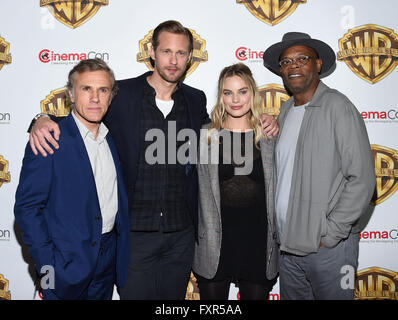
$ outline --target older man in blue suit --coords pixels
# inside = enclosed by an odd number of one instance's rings
[[[112,70],[101,59],[88,59],[75,66],[69,74],[67,93],[73,105],[72,113],[59,123],[62,132],[58,152],[48,157],[36,157],[28,145],[25,151],[19,186],[16,193],[15,214],[16,221],[22,232],[22,239],[28,247],[35,263],[38,275],[49,266],[54,269],[54,288],[42,290],[44,299],[111,299],[114,285],[123,286],[126,280],[129,252],[129,231],[127,198],[116,148],[106,126],[101,122],[117,89],[116,83]]]

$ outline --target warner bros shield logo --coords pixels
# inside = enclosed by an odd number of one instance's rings
[[[200,300],[200,296],[199,291],[197,284],[197,280],[193,273],[191,271],[190,278],[190,279],[188,283],[186,291],[185,300]]]
[[[269,115],[278,116],[280,112],[281,105],[291,97],[289,95],[283,86],[278,84],[269,84],[267,85],[261,86],[257,88],[259,92],[261,97],[261,101],[262,111]]]
[[[0,276],[0,300],[11,300],[11,294],[9,290],[9,282],[1,273]]]
[[[7,42],[6,42],[4,38],[0,36],[0,71],[5,64],[9,64],[12,62],[12,58],[10,53],[9,52],[10,48],[10,44]]]
[[[8,168],[9,164],[8,161],[4,159],[4,158],[1,154],[0,157],[0,187],[1,187],[3,183],[9,183],[11,180],[11,176],[9,170],[8,172]]]
[[[398,300],[398,273],[393,271],[378,267],[371,267],[358,271],[356,275],[355,286],[354,295],[355,293],[355,300]]]
[[[375,191],[371,202],[373,205],[377,205],[381,203],[391,196],[397,191],[398,187],[398,154],[396,150],[388,148],[383,146],[377,145],[371,145],[372,152],[374,159],[375,163],[376,185]]]
[[[307,2],[307,0],[236,0],[236,3],[240,4],[244,4],[247,9],[257,18],[262,21],[272,26],[276,25],[293,13],[299,5]]]
[[[66,88],[65,87],[56,89],[50,92],[51,93],[44,98],[40,103],[41,109],[41,113],[45,113],[59,117],[67,116],[71,110],[71,105],[69,101],[66,97]]]
[[[398,35],[391,29],[371,24],[350,29],[339,41],[339,51],[337,54],[337,60],[345,62],[350,69],[358,76],[369,83],[374,84],[389,75],[396,67],[398,63]]]
[[[76,28],[80,26],[86,22],[94,16],[102,6],[107,6],[110,0],[40,0],[40,7],[47,6],[52,15],[59,21],[71,28]]]
[[[189,76],[198,66],[200,63],[208,61],[208,54],[206,50],[206,41],[199,36],[193,29],[189,29],[192,34],[193,38],[193,49],[191,61],[187,64],[187,70],[183,77]],[[137,62],[145,63],[145,64],[150,71],[154,71],[154,68],[151,61],[150,52],[152,44],[153,30],[151,30],[143,39],[139,41],[139,52],[137,55]]]

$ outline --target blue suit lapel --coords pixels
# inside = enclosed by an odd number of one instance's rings
[[[67,117],[64,122],[66,132],[61,132],[61,140],[64,133],[68,134],[73,142],[73,144],[76,149],[76,154],[79,159],[79,168],[75,168],[81,175],[86,177],[85,181],[87,181],[89,187],[93,186],[92,187],[95,194],[97,198],[98,206],[99,210],[99,204],[98,195],[96,187],[95,180],[90,161],[84,142],[76,123],[71,113]]]

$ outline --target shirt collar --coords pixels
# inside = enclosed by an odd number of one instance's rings
[[[87,139],[88,137],[95,141],[94,136],[90,130],[77,118],[74,111],[72,111],[72,115],[75,121],[83,140]],[[108,132],[109,131],[107,127],[101,121],[99,128],[97,137],[96,142],[100,143],[105,139]]]

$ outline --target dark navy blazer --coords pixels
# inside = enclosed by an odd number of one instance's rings
[[[65,299],[77,299],[89,283],[95,268],[99,251],[102,229],[102,220],[95,182],[87,152],[82,137],[71,114],[59,123],[61,133],[58,150],[52,155],[45,157],[34,155],[28,143],[25,151],[19,184],[16,194],[16,201],[14,210],[16,221],[22,232],[22,239],[28,247],[36,266],[36,270],[40,274],[42,266],[47,265],[53,266],[55,270],[55,286],[54,293],[59,297]],[[118,185],[118,210],[115,222],[115,227],[117,234],[117,259],[116,266],[117,278],[115,283],[119,286],[123,286],[126,279],[129,255],[129,222],[127,198],[123,182],[121,168],[115,145],[109,133],[106,138],[115,163]]]
[[[147,72],[137,77],[118,81],[119,91],[113,100],[107,113],[104,118],[104,122],[109,129],[115,142],[123,168],[124,180],[129,200],[131,201],[134,190],[138,172],[138,162],[140,158],[141,143],[140,138],[141,109],[143,102],[143,90],[146,84],[146,79],[152,72]],[[206,108],[206,97],[204,92],[189,86],[181,82],[178,87],[183,93],[187,106],[190,125],[190,129],[195,131],[197,138],[197,146],[199,145],[200,129],[203,124],[210,121]],[[198,193],[198,182],[196,164],[186,164],[185,169],[187,184],[187,203],[196,232],[197,231]]]

